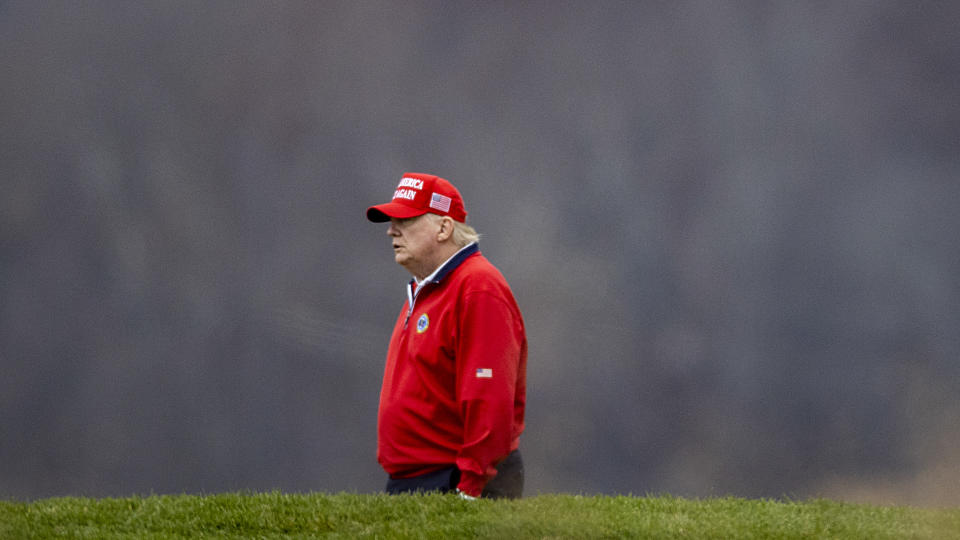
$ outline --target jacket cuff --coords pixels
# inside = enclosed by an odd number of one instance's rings
[[[461,471],[461,477],[458,486],[457,486],[460,491],[472,497],[480,497],[483,489],[486,484],[486,480],[483,476],[477,475],[468,471]]]

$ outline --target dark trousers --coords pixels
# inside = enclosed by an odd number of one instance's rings
[[[436,492],[447,493],[455,491],[460,479],[460,471],[455,465],[440,470],[409,478],[389,478],[385,489],[388,494],[396,494],[422,492]],[[482,497],[495,499],[500,498],[517,499],[522,496],[524,480],[524,473],[522,457],[519,450],[510,453],[497,467],[497,475],[483,488]]]

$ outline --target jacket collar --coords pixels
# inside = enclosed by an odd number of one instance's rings
[[[476,241],[462,248],[433,272],[432,274],[419,283],[415,279],[411,279],[407,287],[408,304],[412,310],[416,297],[424,286],[431,283],[436,284],[440,283],[445,277],[459,266],[468,258],[476,253],[479,253],[479,247]]]
[[[474,242],[461,249],[424,280],[424,282],[435,283],[441,282],[445,277],[462,263],[462,262],[475,253],[479,252],[478,242]]]

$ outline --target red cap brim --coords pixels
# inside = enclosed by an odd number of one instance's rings
[[[415,217],[427,213],[425,210],[418,209],[402,204],[391,202],[369,207],[366,212],[367,219],[372,222],[379,223],[390,221],[391,218],[405,219]]]

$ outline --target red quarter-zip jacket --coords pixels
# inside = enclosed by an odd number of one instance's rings
[[[462,473],[458,488],[468,495],[479,496],[486,483],[496,475],[496,465],[519,445],[519,437],[524,427],[527,345],[522,315],[503,275],[480,253],[477,244],[470,244],[445,263],[414,298],[414,281],[408,285],[408,301],[398,317],[388,349],[378,415],[378,461],[393,478],[404,478],[427,473],[455,464]]]

